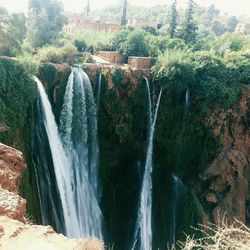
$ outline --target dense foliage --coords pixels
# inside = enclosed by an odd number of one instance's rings
[[[164,54],[160,55],[153,69],[155,78],[167,89],[175,89],[175,91],[180,92],[186,89],[190,89],[192,94],[192,99],[194,103],[199,104],[200,109],[212,107],[221,106],[227,107],[234,103],[237,99],[239,94],[239,82],[246,83],[249,79],[249,72],[248,68],[250,61],[246,54],[236,57],[232,61],[232,57],[235,53],[228,55],[225,59],[217,56],[213,53],[204,51],[198,52],[192,52],[189,50],[184,51],[178,50],[173,51],[168,51]]]
[[[26,28],[25,24],[26,20],[24,14],[14,14],[8,15],[7,11],[3,8],[1,8],[0,11],[0,54],[3,55],[10,56],[14,56],[20,51],[22,42],[26,36]]]
[[[45,45],[54,43],[56,39],[58,34],[61,30],[63,26],[66,21],[66,19],[62,13],[63,12],[63,8],[61,3],[55,0],[30,0],[29,3],[28,31],[28,39],[31,44],[34,48],[41,47]]]
[[[0,63],[0,77],[1,81],[0,90],[0,127],[2,128],[2,132],[0,128],[0,141],[3,141],[11,145],[16,145],[24,150],[24,139],[19,135],[21,131],[28,129],[27,120],[27,110],[30,104],[32,103],[36,96],[36,87],[33,81],[31,80],[29,72],[27,72],[22,64],[15,60],[5,59],[1,58]]]
[[[29,111],[27,112],[36,95],[36,89],[31,77],[39,71],[39,76],[46,84],[50,98],[55,92],[58,99],[53,110],[58,120],[70,67],[60,77],[55,63],[72,63],[93,62],[91,55],[101,50],[119,51],[127,56],[154,56],[152,71],[153,79],[150,86],[154,102],[161,87],[164,89],[161,101],[154,139],[154,168],[153,179],[155,184],[153,190],[154,204],[162,199],[162,190],[166,193],[165,202],[153,211],[155,222],[157,226],[156,241],[164,243],[170,234],[171,212],[167,204],[171,197],[171,178],[170,173],[174,171],[187,185],[181,204],[181,222],[177,234],[180,239],[183,231],[189,231],[189,226],[199,222],[204,215],[204,209],[195,193],[191,189],[192,182],[218,154],[221,146],[218,138],[213,138],[211,130],[203,124],[206,117],[218,107],[228,108],[238,100],[241,92],[241,84],[250,84],[250,42],[247,36],[233,32],[238,21],[236,17],[228,17],[221,21],[220,11],[213,6],[203,9],[190,0],[186,10],[177,10],[176,1],[173,0],[171,8],[159,6],[148,9],[135,7],[122,0],[119,5],[106,9],[105,14],[112,15],[114,21],[122,21],[122,27],[117,31],[105,31],[79,30],[75,33],[61,32],[65,20],[60,2],[52,0],[30,0],[28,20],[21,14],[8,15],[7,11],[0,8],[0,55],[15,56],[12,60],[4,58],[0,59],[0,140],[4,142],[22,149],[27,147]],[[135,214],[138,198],[140,178],[140,166],[144,164],[147,141],[148,98],[144,80],[138,80],[138,85],[131,81],[125,81],[129,74],[120,67],[114,67],[109,73],[103,71],[99,117],[100,121],[100,157],[103,185],[103,213],[114,241],[121,246],[125,245],[124,237],[135,220]],[[156,18],[160,23],[159,27],[144,26],[139,28],[125,26],[126,21],[133,17],[150,19]],[[184,102],[186,93],[190,93],[190,107],[184,125]],[[91,20],[88,3],[86,13]],[[98,88],[94,80],[93,87]],[[60,87],[54,92],[56,86]]]

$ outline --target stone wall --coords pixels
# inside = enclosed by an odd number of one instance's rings
[[[151,68],[151,64],[152,60],[150,57],[129,57],[128,60],[128,65],[133,68],[140,69],[149,69]]]
[[[119,53],[120,52],[106,51],[99,51],[98,56],[106,60],[111,63],[123,63],[125,62],[125,58],[124,58],[123,54]]]

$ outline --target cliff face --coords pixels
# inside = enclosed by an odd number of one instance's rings
[[[155,130],[154,149],[153,220],[157,238],[155,248],[164,248],[172,233],[170,228],[173,208],[171,195],[173,191],[171,174],[179,157],[179,168],[176,174],[180,177],[185,187],[185,193],[177,207],[179,218],[176,223],[177,238],[182,238],[183,231],[188,232],[190,225],[195,225],[204,214],[204,209],[209,218],[216,221],[218,217],[218,211],[223,214],[226,210],[229,218],[235,216],[249,224],[250,220],[249,209],[248,184],[250,179],[249,160],[249,89],[244,89],[241,101],[229,109],[216,109],[213,114],[208,117],[205,123],[201,121],[197,111],[198,105],[192,102],[192,89],[190,89],[191,102],[187,117],[186,125],[182,141],[180,134],[183,127],[183,109],[185,97],[185,90],[181,89],[175,92],[164,89]],[[134,232],[139,195],[141,187],[141,179],[144,167],[147,143],[148,101],[144,75],[150,79],[150,71],[138,70],[133,70],[126,67],[120,68],[110,65],[85,64],[84,68],[91,80],[96,96],[99,75],[102,71],[102,82],[100,100],[100,107],[98,115],[100,151],[100,167],[103,190],[102,209],[111,243],[119,247],[119,250],[128,249],[128,243],[132,242]],[[28,165],[26,175],[23,179],[22,194],[27,200],[27,211],[35,217],[39,218],[39,202],[37,198],[35,181],[29,146],[30,124],[34,119],[29,109],[36,96],[36,87],[28,75],[14,62],[2,58],[0,63],[2,84],[10,87],[7,93],[4,88],[1,96],[4,102],[0,115],[0,141],[24,151]],[[15,160],[11,160],[12,151],[8,148],[7,153],[1,150],[0,155],[1,166],[0,178],[2,185],[1,194],[0,213],[24,222],[25,202],[18,194],[20,179],[20,172],[24,168],[17,153]],[[70,71],[70,65],[43,64],[40,69],[39,77],[46,87],[57,121],[59,118],[65,89]],[[159,90],[159,85],[150,82],[152,98],[156,101]],[[8,199],[13,201],[8,204]],[[4,154],[5,160],[1,158]],[[217,146],[221,142],[221,147]]]
[[[23,157],[21,152],[5,145],[0,143],[0,248],[8,250],[46,249],[51,250],[56,250],[60,249],[65,250],[104,250],[103,242],[93,238],[76,240],[67,238],[62,235],[57,234],[50,226],[41,226],[29,224],[25,218],[26,208],[26,201],[18,195],[21,176],[25,168]]]
[[[217,222],[220,216],[226,215],[230,220],[235,217],[248,224],[250,223],[250,198],[248,192],[248,187],[250,179],[250,148],[249,128],[250,124],[250,91],[248,87],[243,87],[242,95],[239,101],[230,108],[213,108],[213,112],[203,112],[197,103],[192,102],[192,89],[190,89],[190,105],[184,122],[185,89],[174,91],[164,89],[159,109],[159,113],[156,124],[154,143],[153,204],[154,237],[155,247],[162,249],[171,238],[172,230],[173,207],[176,206],[176,238],[181,239],[184,231],[191,234],[190,227],[207,219]],[[120,249],[128,249],[128,244],[132,242],[137,214],[136,215],[147,146],[148,94],[143,76],[150,78],[150,72],[142,70],[133,70],[126,67],[119,68],[113,65],[83,64],[84,69],[90,78],[92,83],[95,97],[97,93],[99,75],[102,74],[100,105],[98,116],[100,155],[100,168],[103,191],[101,204],[107,230],[111,242]],[[69,73],[69,67],[65,65],[63,69],[58,69],[52,85],[45,82],[56,117],[59,118],[66,84]],[[177,203],[173,206],[175,193],[172,175],[174,171],[183,183]],[[159,84],[150,82],[151,95],[155,103],[159,92]],[[49,79],[48,71],[43,70],[43,79]],[[204,119],[204,113],[208,114]]]
[[[249,225],[250,221],[250,196],[249,198],[250,165],[250,87],[243,86],[242,96],[237,104],[228,109],[218,109],[207,119],[206,123],[212,130],[213,136],[218,138],[222,144],[223,147],[221,152],[218,156],[207,169],[201,177],[203,182],[202,184],[203,188],[199,195],[210,212],[212,216],[213,221],[217,222],[220,216],[221,218],[224,214],[230,219],[236,218]]]
[[[19,188],[21,179],[21,175],[25,168],[25,165],[23,160],[23,156],[21,152],[5,145],[0,143],[0,178],[1,182],[0,184],[2,188],[14,193],[17,194],[19,193]]]
[[[21,175],[25,168],[25,163],[24,165],[23,157],[21,152],[5,145],[0,143],[0,215],[5,215],[10,218],[18,220],[23,222],[26,210],[26,201],[19,196],[19,188],[21,179]]]

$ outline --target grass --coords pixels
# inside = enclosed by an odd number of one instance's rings
[[[236,220],[230,225],[224,217],[220,225],[209,224],[207,225],[200,225],[200,229],[194,228],[195,232],[200,232],[205,236],[197,239],[193,236],[187,236],[185,242],[177,242],[177,246],[169,248],[169,250],[181,249],[182,250],[250,250],[250,229],[240,221]]]

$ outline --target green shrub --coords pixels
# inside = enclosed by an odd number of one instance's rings
[[[17,57],[19,64],[24,68],[25,72],[26,72],[31,75],[36,75],[38,71],[39,67],[39,62],[30,54],[26,54],[28,53],[20,55]]]
[[[149,45],[147,40],[145,31],[141,30],[134,30],[128,35],[126,40],[122,45],[121,49],[124,55],[127,56],[148,56],[149,52]]]
[[[4,59],[0,59],[0,77],[1,81],[0,90],[0,124],[6,128],[8,128],[7,131],[0,133],[0,141],[9,145],[16,145],[19,149],[23,149],[25,140],[24,136],[20,131],[28,130],[27,119],[27,110],[29,106],[34,100],[36,96],[37,92],[35,83],[31,80],[30,75],[31,72],[26,72],[24,66],[15,60]]]
[[[171,50],[184,49],[186,46],[185,42],[183,40],[176,38],[171,39],[169,36],[165,36],[159,35],[161,36],[149,36],[149,55],[155,57],[162,53],[163,53],[167,50]]]
[[[248,51],[244,52],[232,52],[228,54],[224,57],[224,61],[230,71],[230,77],[236,81],[240,83],[246,84],[250,84],[250,52],[246,52]]]
[[[191,60],[191,52],[186,50],[183,51],[178,49],[173,51],[167,51],[163,54],[159,55],[158,59],[152,70],[153,70],[153,74],[155,79],[161,82],[162,85],[166,87],[175,87],[183,89],[194,80],[195,73],[193,64]]]
[[[67,44],[61,48],[60,49],[61,54],[63,59],[63,62],[70,62],[72,61],[74,56],[76,55],[77,51],[77,50],[74,46],[70,44]]]
[[[83,30],[78,33],[73,35],[71,39],[73,43],[78,49],[78,51],[82,48],[80,51],[84,51],[93,52],[101,50],[110,50],[110,46],[112,38],[114,34],[114,32],[106,31],[99,31]],[[84,45],[84,49],[82,46],[83,45]]]
[[[92,58],[90,53],[88,52],[84,52],[83,57],[83,63],[94,63],[94,62],[93,58]]]
[[[230,76],[230,72],[223,61],[220,57],[216,56],[212,53],[203,51],[204,52],[197,52],[193,54],[194,65],[196,73],[195,80],[191,86],[194,94],[195,101],[202,102],[205,106],[209,107],[214,106],[221,106],[226,107],[231,105],[237,100],[239,93],[239,84],[234,79],[229,77]]]
[[[122,69],[118,67],[115,67],[113,68],[111,74],[112,72],[112,80],[115,86],[119,86],[120,85],[123,78],[123,71]]]
[[[249,40],[245,37],[236,33],[227,33],[222,36],[221,36],[214,40],[214,41],[212,44],[212,48],[215,52],[217,55],[221,55],[222,56],[228,53],[235,51],[239,51],[250,45]]]
[[[38,59],[42,62],[46,62],[61,63],[63,59],[63,58],[60,52],[60,49],[57,48],[53,46],[47,46],[45,47],[44,47],[38,51]]]
[[[127,27],[123,27],[112,37],[111,44],[111,50],[122,52],[123,50],[123,45],[125,42],[128,36],[132,31],[132,29]]]
[[[78,51],[81,52],[85,50],[87,46],[87,45],[86,41],[82,39],[83,40],[75,39],[74,42],[74,44]]]
[[[72,61],[74,56],[77,52],[76,48],[72,45],[70,44],[66,44],[66,45],[60,48],[52,46],[48,46],[41,48],[38,52],[38,60],[42,62],[48,62],[57,63],[70,62]]]
[[[210,108],[218,106],[227,107],[233,104],[238,99],[240,91],[239,82],[235,79],[231,77],[232,73],[232,69],[229,69],[220,57],[217,56],[210,52],[203,51],[199,52],[192,52],[188,50],[183,51],[179,50],[172,51],[169,51],[159,56],[157,61],[153,69],[154,78],[159,81],[162,86],[175,91],[175,93],[181,95],[185,89],[189,88],[191,92],[193,102],[197,104],[197,113],[201,112],[206,115]],[[249,76],[249,69],[245,60],[243,64],[245,71],[242,81],[247,81]]]

